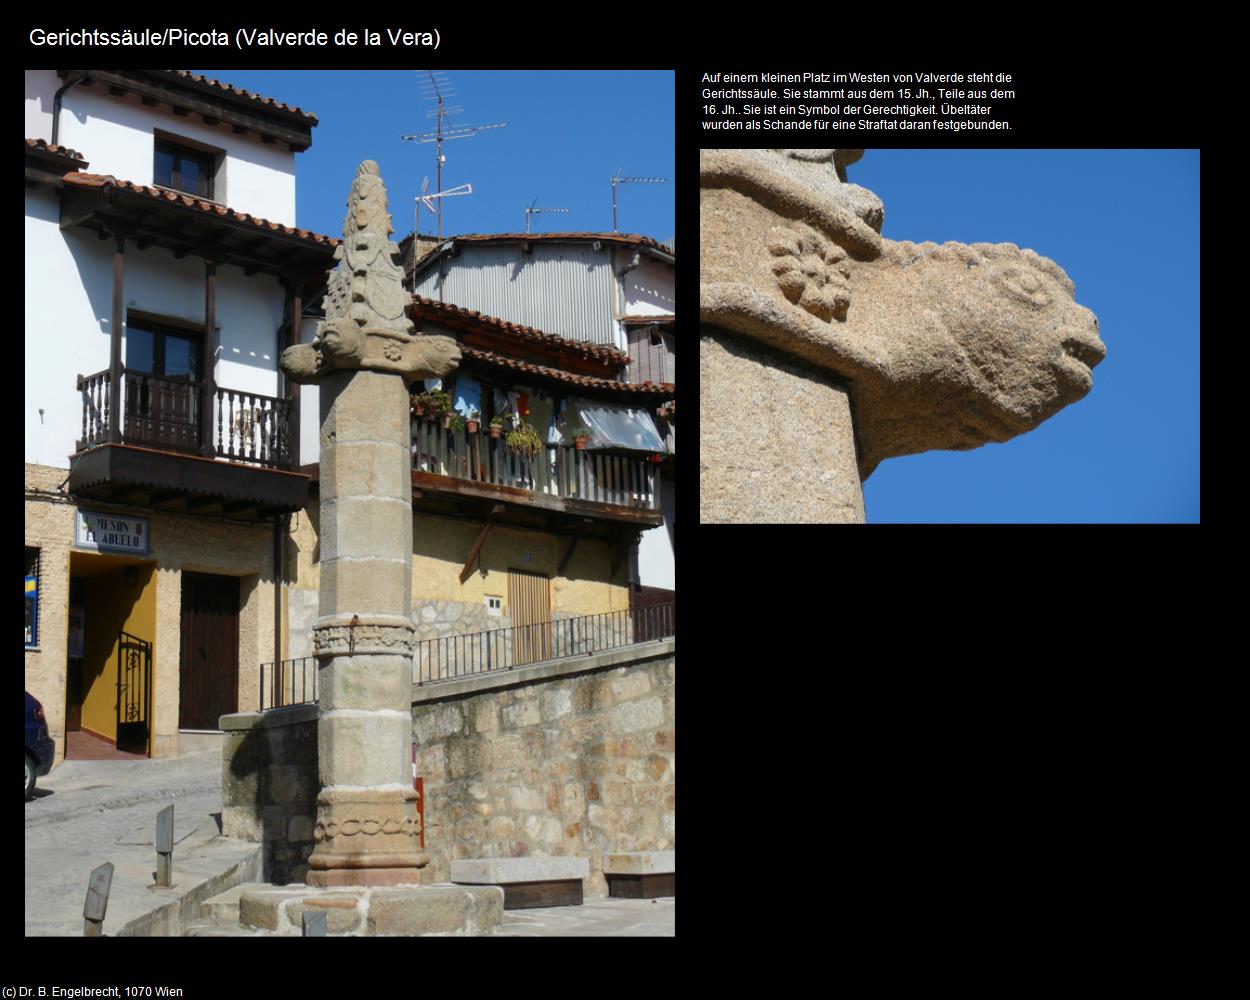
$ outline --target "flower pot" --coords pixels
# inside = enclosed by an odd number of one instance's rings
[[[650,461],[655,464],[659,464],[663,462],[664,456],[660,454],[653,453],[649,457]]]
[[[574,439],[574,443],[576,450],[586,450],[587,438],[584,436],[579,436]]]
[[[478,420],[468,419],[467,418],[465,426],[468,433],[477,433],[479,424]]]
[[[501,424],[490,424],[490,434],[491,438],[496,439],[501,437],[503,432],[503,428]]]
[[[426,408],[424,404],[413,404],[413,412],[415,416],[420,417],[424,416]]]

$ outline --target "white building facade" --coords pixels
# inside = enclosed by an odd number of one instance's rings
[[[41,71],[25,73],[25,405],[26,689],[41,700],[61,757],[70,733],[84,732],[141,755],[168,755],[255,697],[257,662],[280,657],[282,648],[280,539],[288,516],[305,505],[309,478],[298,473],[298,397],[277,371],[279,350],[292,340],[291,321],[331,267],[335,241],[295,229],[295,156],[309,145],[316,117],[273,100],[177,71]]]

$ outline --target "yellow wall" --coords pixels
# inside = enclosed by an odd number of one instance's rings
[[[121,568],[86,579],[86,609],[83,672],[82,728],[112,739],[117,737],[117,666],[119,632],[123,631],[152,643],[156,637],[156,584],[153,564]],[[134,569],[136,580],[133,585],[127,583],[127,569]],[[154,704],[156,684],[154,676],[151,681]]]
[[[504,614],[509,615],[507,574],[510,568],[544,574],[552,579],[552,612],[579,615],[624,610],[629,606],[628,559],[622,558],[615,575],[610,574],[615,551],[607,542],[581,539],[563,575],[555,574],[568,546],[568,537],[495,525],[490,531],[469,577],[461,584],[459,574],[481,528],[480,522],[416,513],[413,522],[412,596],[415,607],[430,601],[455,601],[483,605],[487,594],[504,598]],[[318,507],[315,498],[307,510],[292,518],[292,533],[288,543],[288,570],[297,588],[315,591],[319,585]],[[527,552],[532,556],[531,562],[524,559]]]

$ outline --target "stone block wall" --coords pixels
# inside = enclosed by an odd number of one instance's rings
[[[264,879],[275,884],[303,883],[307,870],[307,859],[312,852],[318,782],[317,729],[317,705],[304,705],[261,713],[248,712],[222,718],[227,740],[223,750],[222,831],[225,836],[264,844]]]
[[[434,882],[448,881],[451,860],[482,857],[585,856],[592,866],[585,888],[588,895],[607,895],[601,867],[603,852],[675,849],[675,660],[671,642],[651,644],[579,660],[604,662],[597,669],[561,672],[529,667],[546,675],[504,687],[476,690],[466,683],[462,692],[413,705],[413,732],[418,748],[416,773],[424,779],[426,840]],[[659,647],[667,651],[641,658],[640,651]]]
[[[417,775],[424,780],[425,849],[432,859],[422,882],[449,882],[451,860],[482,857],[583,856],[591,862],[586,894],[607,895],[601,867],[603,853],[675,849],[675,645],[672,639],[413,689],[413,739],[417,746]],[[303,881],[312,844],[318,790],[316,704],[224,717],[227,740],[223,756],[223,832],[227,836],[265,843],[265,879],[278,884]]]

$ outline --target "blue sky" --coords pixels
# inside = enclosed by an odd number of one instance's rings
[[[885,202],[884,236],[895,240],[1016,243],[1056,260],[1076,283],[1076,301],[1096,312],[1109,356],[1095,371],[1092,393],[1013,441],[964,452],[934,452],[885,460],[863,486],[868,522],[1199,522],[1200,506],[1199,152],[1166,150],[868,150],[849,170],[849,179],[874,191]]]
[[[471,182],[474,194],[445,199],[443,233],[524,231],[524,210],[538,197],[537,207],[568,208],[570,213],[534,215],[530,231],[612,231],[611,176],[623,166],[627,175],[667,177],[667,183],[618,187],[619,229],[665,240],[673,237],[674,165],[673,72],[456,71],[443,71],[455,94],[447,103],[465,110],[451,118],[452,126],[508,122],[507,126],[444,143],[443,189]],[[319,119],[310,149],[296,156],[298,225],[331,235],[340,233],[348,187],[360,160],[376,159],[389,192],[396,241],[413,227],[413,199],[426,175],[435,188],[435,145],[401,141],[400,136],[433,130],[433,103],[424,99],[417,71],[255,71],[230,69],[193,71],[315,113]],[[434,233],[436,222],[422,207],[421,231]]]

